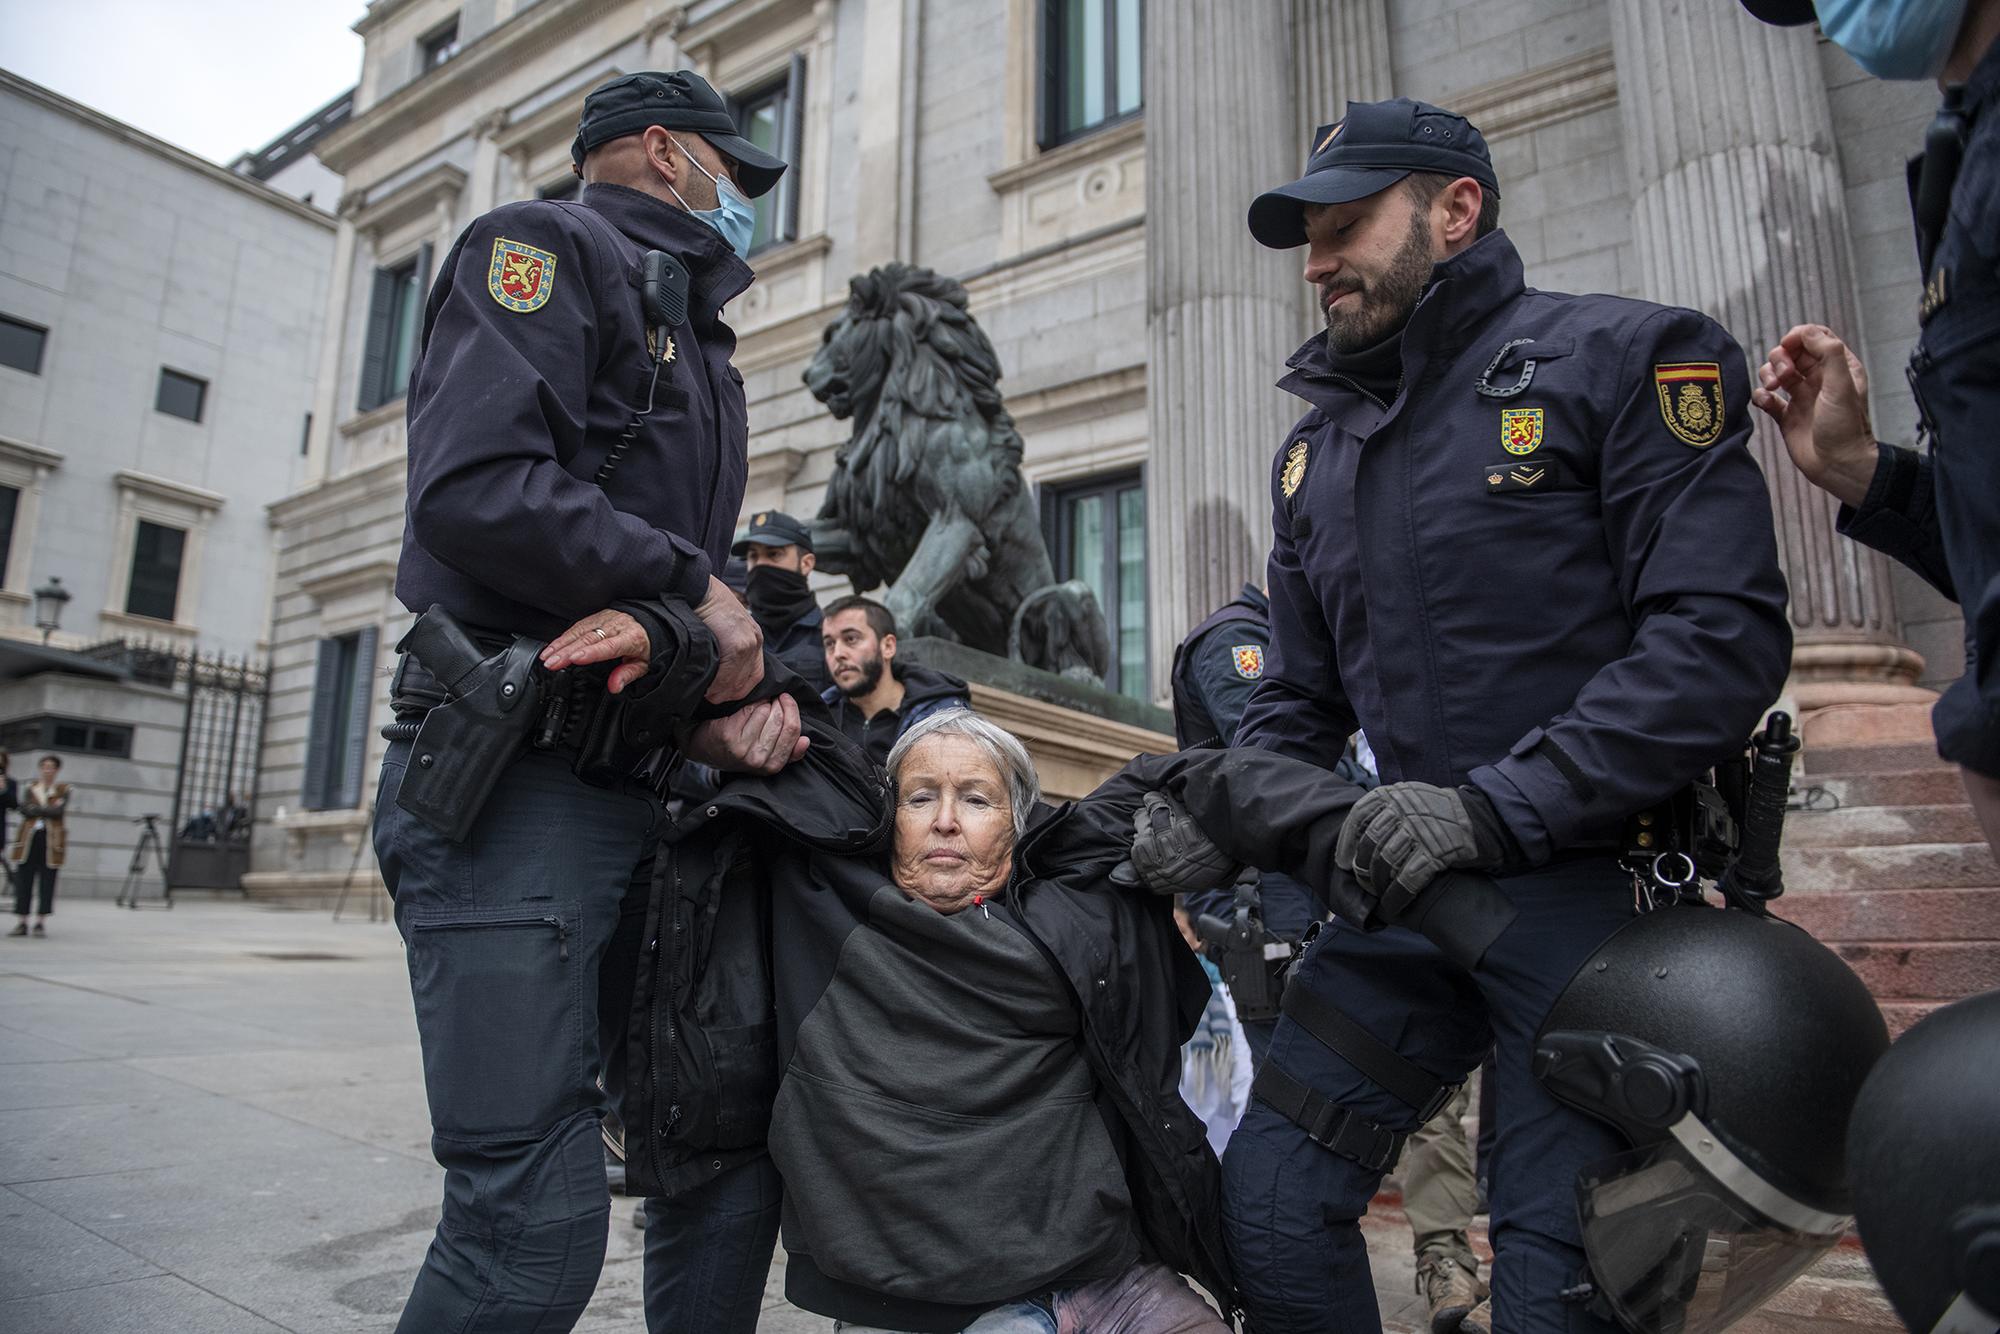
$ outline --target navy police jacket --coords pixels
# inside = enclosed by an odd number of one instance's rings
[[[1964,608],[1967,653],[1965,674],[1944,692],[1932,714],[1941,755],[1989,776],[2000,779],[2000,450],[1994,446],[1994,423],[2000,420],[2000,43],[1981,59],[1964,89],[1963,111],[1969,123],[1963,155],[1919,305],[1920,337],[1909,367],[1923,429],[1930,439],[1929,453],[1885,445],[1869,491],[1858,510],[1841,510],[1840,531],[1904,562]]]
[[[1607,296],[1526,290],[1519,255],[1499,231],[1438,266],[1402,337],[1403,388],[1386,406],[1332,373],[1318,336],[1298,352],[1282,385],[1312,405],[1278,451],[1272,479],[1275,531],[1269,569],[1272,651],[1236,740],[1331,766],[1358,723],[1371,741],[1383,780],[1476,785],[1490,800],[1531,864],[1577,844],[1616,838],[1626,817],[1664,798],[1743,745],[1787,677],[1791,638],[1765,480],[1747,447],[1747,368],[1738,346],[1700,313]]]
[[[707,224],[633,189],[592,183],[577,202],[529,201],[505,205],[473,221],[449,251],[427,304],[422,350],[408,390],[408,516],[395,591],[413,612],[438,602],[463,620],[493,630],[547,638],[618,600],[678,596],[699,604],[712,571],[723,568],[747,477],[747,423],[742,377],[729,365],[736,337],[718,316],[723,305],[749,286],[751,271]],[[639,293],[643,255],[654,248],[677,256],[691,273],[687,319],[673,329],[652,406],[603,487],[592,478],[646,402],[653,369]]]

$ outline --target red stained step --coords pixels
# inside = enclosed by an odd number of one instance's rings
[[[1911,806],[1964,803],[1967,799],[1962,779],[1956,769],[1940,767],[1925,767],[1886,772],[1844,775],[1800,775],[1800,789],[1823,788],[1827,796],[1848,808],[1864,806]],[[1814,812],[1795,812],[1794,819]]]
[[[1846,943],[1834,946],[1835,952],[1860,976],[1878,1000],[1940,1000],[1961,998],[2000,987],[2000,941],[1924,942]]]
[[[1955,767],[1940,758],[1932,741],[1812,746],[1804,751],[1800,768],[1803,775],[1814,781],[1819,781],[1819,776],[1900,771],[1937,767],[1955,771]]]
[[[1935,843],[1843,848],[1806,847],[1785,849],[1781,855],[1788,889],[1805,893],[1884,889],[1966,888],[2000,885],[2000,869],[1989,846],[1984,843]]]
[[[1904,806],[1859,806],[1828,811],[1804,810],[1787,815],[1783,842],[1789,847],[1846,847],[1934,843],[1976,843],[1984,840],[1984,834],[1971,807],[1962,800],[1954,803]]]
[[[1774,914],[1807,929],[1816,938],[1827,943],[1886,941],[2000,941],[2000,888],[1967,888],[1857,891],[1842,893],[1789,893],[1772,905]]]

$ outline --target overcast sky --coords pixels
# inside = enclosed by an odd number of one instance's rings
[[[0,0],[0,67],[223,165],[243,151],[259,148],[358,81],[363,42],[348,29],[366,10],[366,0]]]

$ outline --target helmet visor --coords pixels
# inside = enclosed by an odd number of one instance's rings
[[[1578,1188],[1584,1247],[1595,1286],[1627,1329],[1665,1334],[1703,1334],[1724,1329],[1765,1302],[1838,1241],[1843,1222],[1824,1215],[1812,1233],[1781,1225],[1751,1207],[1709,1173],[1679,1141],[1669,1138],[1656,1145],[1618,1155],[1580,1174]]]

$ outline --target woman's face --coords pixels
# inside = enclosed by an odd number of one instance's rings
[[[59,767],[54,760],[44,759],[37,764],[41,783],[52,785],[56,781]]]
[[[896,885],[944,914],[958,912],[978,897],[992,897],[1004,886],[1011,869],[1014,822],[1006,785],[997,767],[973,739],[962,735],[937,734],[918,742],[904,758],[899,770],[893,863]]]

